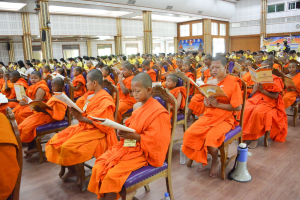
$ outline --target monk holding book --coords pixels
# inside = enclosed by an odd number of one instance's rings
[[[195,78],[194,74],[191,72],[190,71],[191,65],[190,61],[184,61],[183,63],[182,70],[181,70],[185,75],[186,76],[194,81],[196,81]],[[194,94],[194,85],[191,81],[190,84],[190,89],[189,96],[190,96]]]
[[[133,170],[134,171],[144,166],[150,165],[156,167],[161,167],[165,160],[171,136],[171,130],[170,117],[166,109],[156,100],[151,97],[152,85],[151,77],[146,73],[140,73],[133,78],[131,87],[132,93],[139,106],[135,106],[132,116],[125,122],[127,127],[135,130],[135,132],[118,131],[118,134],[121,140],[97,159],[93,168],[91,179],[88,188],[88,190],[98,195],[98,198],[104,197],[105,200],[112,200],[120,198],[120,194],[124,200],[125,199],[124,194],[125,189],[123,185]],[[124,147],[124,141],[129,140],[135,140],[136,145],[131,147]]]
[[[86,93],[86,81],[82,74],[82,68],[78,66],[77,66],[73,68],[73,74],[75,78],[74,79],[72,83],[73,83],[74,89],[74,98],[78,98],[82,96]]]
[[[221,87],[227,96],[220,97],[216,98],[212,96],[204,98],[204,104],[207,108],[202,116],[195,122],[194,122],[184,134],[182,150],[187,157],[197,162],[202,163],[198,169],[199,172],[204,171],[207,164],[207,151],[212,155],[212,164],[210,173],[210,177],[217,177],[219,173],[218,146],[221,146],[225,139],[225,134],[232,129],[234,129],[237,123],[234,117],[234,111],[240,111],[242,107],[242,96],[240,84],[240,79],[226,74],[227,66],[227,58],[221,56],[217,56],[212,61],[211,72],[215,79],[208,81],[208,84],[212,84]]]
[[[86,97],[84,105],[82,113],[73,107],[71,109],[71,113],[79,122],[79,124],[71,126],[64,130],[56,134],[50,139],[46,145],[46,156],[48,161],[64,166],[68,167],[68,173],[63,177],[64,174],[59,174],[64,180],[69,177],[76,175],[76,169],[75,165],[79,164],[91,159],[93,156],[98,157],[104,153],[108,149],[112,147],[117,142],[117,138],[113,128],[102,126],[101,124],[93,122],[91,116],[101,118],[106,118],[114,121],[115,104],[111,96],[106,91],[102,89],[102,83],[103,79],[102,74],[98,69],[92,69],[87,76],[87,89],[94,92],[94,95],[83,95]]]
[[[254,83],[252,79],[251,78],[251,77],[248,67],[252,67],[252,61],[248,60],[246,60],[245,63],[245,68],[247,72],[242,76],[242,80],[247,84],[247,97],[251,94],[253,89],[252,88],[254,85]]]
[[[296,87],[291,87],[286,83],[286,88],[283,96],[283,100],[285,108],[287,108],[291,106],[296,100],[296,99],[300,94],[300,73],[297,73],[296,70],[297,68],[296,63],[290,63],[288,67],[289,74],[285,76],[287,76],[285,80],[286,82],[287,80],[288,78],[289,80],[295,82],[292,84]]]
[[[38,152],[36,145],[35,139],[36,135],[36,128],[39,126],[50,123],[56,121],[60,121],[64,119],[67,106],[65,103],[59,100],[53,95],[46,103],[45,109],[38,106],[34,108],[34,114],[25,119],[18,127],[19,129],[21,141],[24,143],[28,143],[28,150],[24,152],[26,153],[26,158],[31,157],[34,153]],[[53,79],[51,84],[53,92],[61,92],[64,86],[64,82],[62,78],[58,77]],[[32,104],[36,102],[35,100]],[[40,103],[43,104],[45,103]]]

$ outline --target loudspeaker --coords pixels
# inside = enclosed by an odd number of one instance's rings
[[[42,30],[42,41],[44,42],[46,39],[46,34],[45,30]]]
[[[10,51],[10,43],[7,43],[7,50]]]

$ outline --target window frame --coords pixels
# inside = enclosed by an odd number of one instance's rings
[[[196,23],[192,23],[191,26],[191,32],[192,32],[191,36],[202,36],[203,34],[203,22],[198,22]],[[200,25],[201,29],[201,34],[198,34],[198,33],[194,35],[193,30],[194,30],[193,27],[194,24],[197,25],[197,33],[198,31],[198,24],[202,24]]]
[[[98,46],[110,46],[111,50],[111,53],[108,55],[106,56],[108,56],[112,54],[113,49],[112,48],[112,44],[97,44],[97,56],[105,56],[107,55],[98,55]]]
[[[180,37],[186,37],[190,37],[191,35],[191,29],[190,24],[181,24],[183,25],[179,25],[179,29]],[[181,29],[182,31],[181,27],[183,26],[188,27],[188,32],[187,30],[188,34],[189,35],[185,35],[183,36],[182,33]]]
[[[286,11],[286,7],[285,2],[283,3],[273,4],[267,5],[267,14],[270,14],[280,12],[285,12]],[[277,5],[283,5],[284,7],[285,8],[281,11],[277,11]],[[269,12],[269,6],[275,6],[275,12]]]
[[[297,10],[300,9],[300,8],[297,9],[296,7],[298,2],[300,5],[300,1],[299,0],[297,1],[286,2],[287,4],[287,11],[293,10]],[[292,4],[290,3],[294,3],[295,7],[294,9],[289,9],[289,4]]]
[[[126,47],[127,49],[127,45],[137,45],[137,52],[139,52],[139,47],[138,43],[126,43],[125,46],[125,54],[128,58],[128,55],[133,55],[131,54],[127,54]]]
[[[174,42],[170,42],[169,44],[168,42],[168,52],[171,53],[170,48],[171,43],[173,46],[173,53],[172,54],[176,53],[175,52],[175,49]]]
[[[63,45],[62,46],[62,55],[65,60],[69,59],[68,58],[64,58],[64,50],[77,50],[75,49],[64,49],[64,46],[66,47],[67,46],[78,46],[79,56],[81,55],[80,52],[80,45],[78,44],[74,44],[66,45],[67,44]]]

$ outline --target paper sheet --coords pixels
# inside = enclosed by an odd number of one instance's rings
[[[135,130],[127,127],[118,123],[108,119],[98,118],[90,116],[91,118],[99,121],[103,123],[100,124],[106,126],[116,129],[130,132],[135,132]]]
[[[152,82],[152,87],[155,87],[155,85],[162,85],[162,83],[160,82]]]
[[[8,98],[7,100],[6,96],[1,93],[0,94],[0,103],[8,103]]]
[[[55,97],[61,101],[65,103],[70,107],[74,108],[80,112],[81,113],[83,113],[83,111],[68,97],[65,93],[61,92],[54,92],[55,95],[53,96]]]
[[[23,96],[27,96],[26,95],[23,85],[19,84],[16,84],[15,82],[14,87],[16,93],[16,97],[18,101],[21,101],[23,98]]]

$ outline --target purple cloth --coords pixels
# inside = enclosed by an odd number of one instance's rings
[[[106,88],[102,88],[111,95],[111,91],[107,88],[105,87]]]
[[[166,65],[162,66],[164,67],[166,73],[168,71],[168,67]]]
[[[232,61],[230,62],[229,63],[229,69],[228,69],[230,73],[233,71],[234,66],[234,62]]]
[[[50,93],[52,93],[52,89],[51,80],[48,79],[47,81],[47,85],[50,91]]]
[[[69,126],[68,121],[69,120],[64,120],[60,121],[57,121],[50,123],[39,126],[36,128],[36,132],[39,133],[47,131],[53,130],[58,128],[67,127]]]
[[[229,132],[225,134],[225,141],[224,142],[228,141],[230,139],[236,135],[241,132],[241,126],[236,126],[234,130],[230,130]]]
[[[110,73],[110,76],[113,81],[114,79],[114,74],[112,73]]]
[[[180,87],[183,86],[183,80],[180,78],[178,78],[178,85],[177,83],[176,87]]]
[[[156,99],[158,102],[159,100],[159,102],[162,106],[166,108],[166,103],[160,96],[156,96],[152,98]]]
[[[133,111],[133,109],[129,109],[126,113],[132,113]]]

